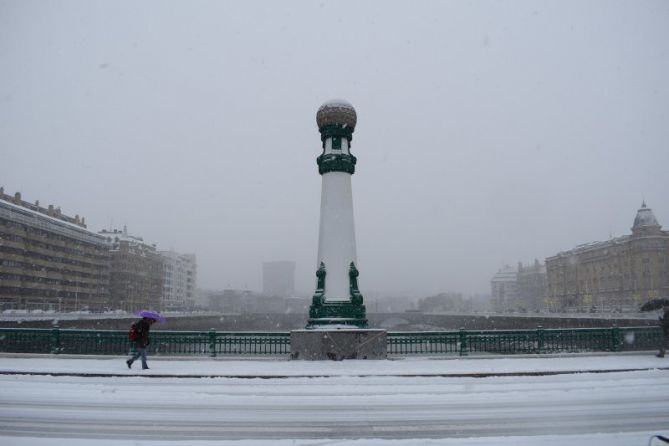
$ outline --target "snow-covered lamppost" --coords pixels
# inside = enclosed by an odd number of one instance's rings
[[[316,159],[322,182],[318,254],[316,269],[317,285],[310,309],[308,323],[305,329],[291,331],[291,358],[312,360],[371,359],[382,359],[387,357],[387,332],[381,329],[368,329],[363,298],[358,288],[358,277],[352,196],[351,177],[355,171],[356,159],[350,152],[351,142],[357,119],[355,109],[346,101],[337,100],[327,102],[320,107],[317,113],[317,121],[322,143],[322,154]]]
[[[310,309],[307,328],[327,326],[352,326],[364,328],[367,324],[363,299],[357,284],[358,271],[357,265],[351,178],[355,172],[356,158],[350,152],[352,137],[357,121],[356,111],[350,103],[341,100],[327,101],[318,110],[316,118],[322,142],[322,154],[317,158],[318,170],[322,177],[322,182],[317,270],[317,285]]]

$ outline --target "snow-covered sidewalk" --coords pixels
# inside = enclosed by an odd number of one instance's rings
[[[176,358],[154,357],[149,359],[150,370],[127,369],[124,357],[37,355],[0,355],[0,444],[10,446],[167,446],[392,446],[483,445],[524,446],[660,445],[653,435],[668,435],[669,358],[663,359],[648,353],[527,357],[408,358],[383,361],[292,361],[285,359]]]
[[[292,361],[284,359],[195,358],[149,357],[149,370],[142,370],[138,361],[130,371],[125,364],[126,357],[0,354],[0,373],[35,374],[64,374],[105,376],[146,376],[163,377],[168,376],[199,377],[255,377],[268,378],[301,377],[372,376],[473,376],[542,374],[619,371],[658,369],[669,369],[669,358],[657,358],[650,352],[627,354],[525,356],[438,358],[407,358],[376,361],[366,360],[326,361]]]

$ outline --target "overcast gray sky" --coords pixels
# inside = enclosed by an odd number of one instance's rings
[[[341,97],[353,103],[359,115],[352,148],[358,160],[353,186],[361,292],[422,296],[442,291],[489,292],[489,280],[503,264],[530,263],[583,243],[628,234],[637,210],[644,198],[666,230],[669,226],[669,1],[367,1],[0,1],[0,183],[8,193],[22,192],[24,200],[59,205],[67,215],[82,214],[93,231],[127,225],[130,232],[162,248],[198,254],[200,287],[261,289],[261,262],[284,259],[297,261],[297,288],[305,294],[314,291],[321,181],[315,161],[321,150],[314,114],[322,102]]]

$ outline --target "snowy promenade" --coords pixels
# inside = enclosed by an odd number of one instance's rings
[[[133,445],[207,446],[368,445],[380,446],[411,445],[647,445],[652,434],[669,435],[669,360],[645,354],[437,359],[419,358],[377,361],[310,362],[281,360],[149,358],[150,370],[127,369],[121,357],[72,357],[0,355],[0,445],[128,446]]]

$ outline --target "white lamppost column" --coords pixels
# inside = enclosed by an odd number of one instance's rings
[[[320,107],[317,113],[317,122],[321,138],[323,151],[317,160],[322,181],[319,239],[317,267],[317,287],[311,307],[308,328],[320,326],[349,325],[360,327],[366,327],[365,309],[357,283],[357,264],[351,177],[354,173],[357,160],[350,152],[352,136],[357,120],[355,109],[348,102],[338,100],[327,102]]]

